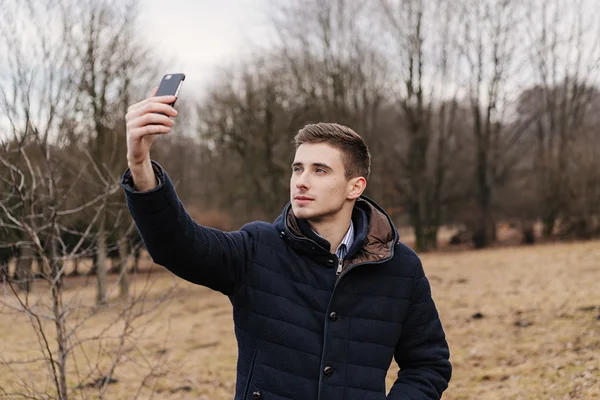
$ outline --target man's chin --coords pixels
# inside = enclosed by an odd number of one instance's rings
[[[305,208],[296,207],[292,206],[292,210],[295,217],[299,219],[309,219],[315,214],[311,212]]]

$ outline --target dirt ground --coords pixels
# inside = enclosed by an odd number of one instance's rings
[[[458,252],[424,254],[422,258],[451,348],[454,376],[443,399],[600,399],[600,241]],[[143,274],[134,279],[133,291],[136,296],[146,292],[144,303],[134,307],[138,311],[145,310],[132,324],[136,329],[126,335],[126,340],[119,342],[120,333],[127,330],[125,305],[117,301],[115,292],[108,307],[96,310],[92,308],[95,292],[94,279],[69,279],[65,304],[76,304],[69,318],[71,327],[82,321],[74,340],[82,344],[69,362],[71,398],[97,398],[98,389],[76,388],[80,384],[93,383],[111,363],[110,356],[119,348],[123,349],[114,373],[115,381],[107,385],[104,398],[111,399],[150,399],[232,399],[235,384],[236,350],[230,304],[224,296],[175,278],[158,267],[148,280]],[[16,305],[14,296],[4,287],[0,307],[0,398],[10,399],[7,393],[52,394],[52,386],[46,365],[40,361],[40,341],[32,329],[31,318],[8,307]],[[392,364],[387,381],[389,389],[397,369]],[[54,329],[47,321],[44,325],[51,339]],[[34,295],[29,299],[32,304],[42,299]],[[101,336],[105,339],[86,341]]]

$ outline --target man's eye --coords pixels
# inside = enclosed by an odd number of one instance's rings
[[[293,170],[294,172],[298,172],[302,170],[301,169],[300,167],[294,167]]]
[[[316,172],[320,172],[324,173],[327,171],[323,170],[325,169],[320,168],[316,169]]]

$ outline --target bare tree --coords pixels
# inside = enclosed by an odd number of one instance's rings
[[[378,37],[369,24],[369,10],[364,2],[353,0],[326,2],[315,0],[277,1],[270,11],[271,24],[275,32],[276,41],[274,58],[281,57],[289,74],[290,93],[304,109],[304,120],[309,121],[322,120],[339,122],[354,128],[368,140],[375,139],[378,112],[383,103],[383,91],[387,84],[386,79],[385,58],[381,57],[371,42]]]
[[[272,219],[279,213],[286,200],[289,165],[291,150],[291,133],[298,123],[294,116],[296,111],[285,105],[287,94],[283,82],[285,72],[279,67],[271,65],[269,61],[259,59],[254,62],[247,63],[245,68],[239,71],[230,71],[230,78],[213,90],[199,109],[199,122],[198,130],[204,140],[214,144],[218,149],[219,157],[237,158],[237,162],[228,166],[237,168],[227,180],[230,190],[224,189],[226,193],[230,193],[229,205],[233,206],[242,198],[251,199],[243,204],[246,215],[255,215],[260,218]],[[242,182],[251,182],[249,186]],[[225,168],[221,164],[217,168]]]
[[[393,134],[388,140],[394,143],[395,155],[392,164],[397,176],[394,180],[396,195],[407,212],[415,234],[417,250],[426,250],[437,247],[437,233],[443,219],[443,210],[453,196],[449,189],[458,187],[455,182],[448,186],[448,171],[458,165],[461,141],[454,138],[458,133],[456,116],[458,112],[456,67],[457,61],[453,49],[457,16],[451,5],[441,2],[427,2],[419,0],[402,1],[380,0],[375,10],[377,19],[384,22],[379,25],[382,33],[379,45],[386,51],[394,55],[396,62],[392,64],[393,77],[389,97],[398,115]]]
[[[364,137],[372,148],[376,148],[380,143],[378,114],[383,101],[382,91],[385,86],[383,60],[368,42],[374,34],[366,27],[366,8],[362,2],[348,0],[337,2],[327,2],[311,0],[278,1],[267,10],[275,40],[274,48],[255,58],[246,71],[252,71],[249,75],[256,76],[262,71],[264,85],[253,84],[253,87],[264,87],[262,95],[257,92],[252,99],[269,104],[274,111],[272,132],[287,146],[275,167],[267,170],[275,172],[275,180],[269,189],[279,189],[276,193],[286,194],[289,176],[290,142],[297,130],[309,122],[330,121],[345,124],[353,128]],[[369,185],[369,193],[378,191],[379,185]],[[279,209],[284,196],[277,194],[278,198],[275,203]]]
[[[342,123],[353,127],[367,139],[377,140],[377,111],[383,100],[380,93],[384,83],[378,76],[377,53],[368,49],[367,40],[355,26],[354,21],[364,8],[359,1],[330,2],[311,1],[278,2],[269,12],[277,43],[273,49],[261,55],[245,59],[242,65],[231,68],[204,100],[199,110],[199,131],[204,142],[212,146],[216,160],[228,159],[227,166],[220,165],[215,175],[227,174],[227,184],[222,186],[223,204],[243,212],[247,218],[275,218],[287,200],[293,136],[304,124],[326,120]]]
[[[569,186],[574,177],[571,162],[580,156],[574,147],[579,135],[587,135],[585,126],[588,115],[593,112],[597,91],[594,87],[598,82],[600,67],[600,44],[598,40],[599,27],[594,16],[598,11],[598,3],[586,0],[571,2],[555,0],[533,2],[528,15],[528,36],[531,41],[530,57],[536,83],[521,95],[519,111],[522,118],[531,118],[536,121],[530,132],[535,139],[535,153],[531,155],[534,162],[533,186],[537,192],[537,204],[544,227],[543,234],[547,237],[552,235],[560,217],[567,217],[571,203]]]
[[[48,344],[47,333],[42,326],[38,312],[34,310],[42,304],[28,305],[28,290],[23,296],[13,289],[13,294],[17,301],[17,305],[4,303],[16,310],[31,314],[32,322],[39,330],[41,348],[56,387],[57,396],[62,399],[67,397],[66,368],[68,332],[63,294],[63,278],[67,261],[79,248],[61,250],[61,233],[68,228],[62,225],[62,217],[67,217],[77,212],[78,208],[70,209],[70,202],[67,195],[70,188],[61,187],[60,178],[76,170],[75,166],[61,165],[56,149],[47,143],[42,146],[39,141],[26,139],[22,145],[8,146],[9,155],[3,156],[0,160],[9,173],[5,179],[8,190],[0,206],[3,212],[2,224],[18,234],[14,235],[23,238],[19,243],[3,242],[1,246],[21,246],[30,249],[26,256],[40,260],[37,273],[49,283],[51,320],[55,325],[58,348],[53,352]],[[114,193],[118,187],[114,185],[105,194]],[[17,161],[11,161],[11,155],[16,156]],[[15,202],[19,207],[6,205]],[[93,203],[101,201],[94,198]],[[7,284],[12,288],[10,279]]]
[[[87,123],[87,133],[80,138],[86,142],[91,155],[98,165],[102,178],[99,185],[90,185],[91,193],[97,194],[102,193],[107,182],[115,182],[126,167],[125,149],[124,117],[133,95],[138,96],[140,86],[144,86],[147,92],[150,79],[158,74],[148,65],[158,65],[150,61],[151,54],[144,44],[139,41],[135,34],[136,20],[138,13],[138,5],[136,0],[124,1],[104,0],[79,3],[75,10],[77,20],[83,22],[70,31],[68,39],[76,54],[75,60],[80,69],[76,82],[78,86],[78,104],[74,114]],[[108,269],[108,254],[111,248],[116,250],[127,243],[125,236],[126,223],[117,229],[115,215],[123,215],[124,201],[106,197],[106,203],[100,204],[104,211],[98,220],[97,231],[97,253],[95,265],[98,292],[97,300],[100,305],[106,300],[106,281]],[[121,269],[122,295],[126,296],[127,269]],[[119,264],[123,266],[127,265],[126,259],[120,259]],[[122,229],[115,235],[111,235],[111,230]],[[116,240],[110,241],[111,236],[118,236]],[[122,199],[122,194],[118,193],[118,199]],[[120,251],[123,256],[128,252]]]
[[[570,178],[566,188],[565,199],[567,206],[562,216],[560,235],[567,238],[590,239],[600,235],[600,187],[600,173],[599,168],[600,150],[600,135],[597,128],[598,121],[597,116],[600,111],[600,93],[593,102],[595,106],[594,111],[595,116],[587,119],[586,124],[580,128],[575,141],[571,144],[569,161],[567,167]]]
[[[137,350],[133,333],[140,324],[136,321],[157,309],[170,294],[165,292],[158,301],[149,301],[144,290],[128,302],[108,326],[91,335],[85,334],[82,329],[101,310],[94,305],[86,305],[81,295],[83,287],[67,292],[66,274],[72,260],[90,257],[95,251],[96,227],[99,220],[111,204],[109,199],[121,190],[117,179],[107,179],[103,166],[96,162],[87,148],[74,139],[83,128],[73,113],[79,99],[75,85],[78,69],[69,46],[63,46],[70,39],[76,23],[71,13],[76,4],[45,3],[26,1],[7,4],[3,11],[11,13],[10,25],[0,25],[3,30],[0,45],[5,50],[0,81],[0,120],[8,122],[8,128],[0,133],[0,249],[4,250],[2,277],[3,296],[0,301],[3,313],[9,316],[27,315],[39,346],[36,356],[25,359],[12,359],[0,355],[1,397],[67,399],[76,395],[82,398],[89,395],[88,380],[96,379],[92,385],[101,399],[123,356]],[[6,261],[12,256],[20,256],[17,265],[21,272],[14,281]],[[45,367],[47,379],[29,380],[30,372]],[[95,193],[86,192],[89,182],[100,182],[102,189]],[[96,343],[98,352],[94,357],[89,357],[87,343]],[[83,353],[88,362],[81,366],[75,353]],[[114,337],[110,332],[121,326]]]
[[[461,17],[464,27],[458,42],[463,62],[463,67],[473,123],[471,132],[474,149],[473,169],[474,195],[476,207],[475,230],[474,240],[476,247],[485,247],[495,240],[496,234],[493,208],[495,190],[503,181],[514,164],[511,155],[523,131],[524,126],[507,124],[509,105],[512,100],[511,95],[519,85],[519,80],[511,79],[519,76],[517,72],[523,65],[523,59],[519,57],[523,45],[522,34],[524,8],[515,1],[488,0],[484,1],[466,0],[460,3]]]
[[[73,104],[71,96],[67,95],[71,87],[69,77],[70,70],[68,60],[73,55],[71,50],[61,45],[62,19],[58,18],[60,10],[48,2],[47,12],[43,12],[43,7],[36,7],[32,1],[26,1],[21,4],[6,4],[3,11],[13,16],[0,24],[1,47],[3,56],[0,62],[0,71],[4,72],[0,77],[0,111],[7,125],[0,134],[4,149],[9,141],[22,146],[32,137],[42,145],[41,153],[48,151],[48,145],[51,140],[52,128],[57,122],[56,115]],[[29,246],[23,245],[13,249],[19,256],[17,263],[17,273],[22,289],[28,289],[33,261],[33,249]],[[31,204],[17,202],[14,206],[31,207]],[[55,31],[49,32],[46,27],[53,27]],[[26,26],[22,26],[22,21],[30,21]],[[18,240],[20,232],[13,232]]]

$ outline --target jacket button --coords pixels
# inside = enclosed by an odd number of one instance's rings
[[[334,260],[330,259],[329,258],[326,262],[327,267],[333,267],[335,263]]]
[[[254,392],[253,393],[253,398],[254,400],[258,400],[262,399],[262,396],[260,392],[258,391]]]
[[[331,312],[329,315],[329,319],[332,321],[336,321],[338,318],[337,313],[335,312]]]
[[[332,375],[333,371],[333,368],[330,366],[326,366],[323,371],[324,375],[328,377]]]
[[[283,238],[285,238],[286,235],[284,231],[281,231],[280,233],[280,237]]]

